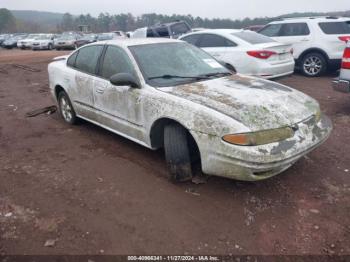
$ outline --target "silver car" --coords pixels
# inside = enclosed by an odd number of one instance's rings
[[[319,105],[314,99],[292,88],[266,80],[231,73],[212,57],[200,49],[179,40],[148,38],[144,39],[130,39],[101,42],[87,45],[75,51],[68,58],[60,57],[48,66],[51,94],[58,103],[61,114],[67,123],[74,124],[80,117],[151,149],[164,148],[165,156],[170,172],[170,177],[176,181],[185,181],[192,178],[192,163],[197,160],[205,174],[220,176],[241,180],[252,181],[265,179],[280,173],[288,168],[301,157],[317,147],[326,140],[332,130],[332,125],[328,117],[321,113]]]

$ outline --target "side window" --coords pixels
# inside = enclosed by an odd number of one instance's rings
[[[81,49],[80,49],[76,59],[75,67],[80,70],[87,73],[91,74],[95,74],[96,68],[97,63],[103,47],[102,45],[97,45],[93,46],[85,47]]]
[[[75,67],[76,59],[79,52],[78,50],[77,52],[76,52],[69,57],[67,61],[67,65],[71,67]]]
[[[148,28],[147,31],[147,37],[156,37],[154,34],[152,29]]]
[[[193,34],[195,35],[190,35],[183,38],[181,40],[185,41],[193,45],[198,46],[199,42],[198,44],[199,37],[200,39],[200,34]]]
[[[108,79],[113,75],[119,73],[128,73],[134,75],[135,75],[134,71],[134,67],[129,57],[126,53],[125,51],[118,47],[114,46],[108,46],[108,47],[105,54],[104,59],[101,65],[101,70],[100,75],[104,78]]]
[[[270,24],[265,27],[258,32],[259,33],[266,36],[271,37],[275,37],[279,36],[279,33],[281,29],[282,25],[283,24]]]
[[[229,40],[221,36],[216,35],[212,34],[203,34],[199,43],[199,47],[205,48],[208,47],[232,47],[237,46],[236,44]]]
[[[282,28],[279,34],[279,36],[302,36],[309,35],[310,33],[308,26],[306,23],[285,23],[287,24],[283,24]]]

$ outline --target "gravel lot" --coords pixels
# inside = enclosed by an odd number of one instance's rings
[[[312,254],[350,254],[350,95],[333,92],[330,86],[332,75],[314,79],[296,75],[279,81],[304,92],[317,99],[323,109],[333,120],[334,130],[328,141],[281,175],[266,181],[255,183],[248,183],[213,177],[204,185],[189,184],[174,185],[167,180],[163,151],[153,152],[121,137],[86,122],[74,127],[66,125],[58,114],[42,115],[32,118],[25,118],[25,112],[53,104],[48,89],[47,65],[52,58],[68,52],[46,51],[38,52],[14,50],[10,51],[0,50],[0,254],[227,254],[287,254],[291,255]],[[25,65],[38,70],[32,70],[16,66]]]

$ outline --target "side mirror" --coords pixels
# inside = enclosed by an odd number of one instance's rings
[[[128,73],[119,73],[112,76],[111,75],[110,81],[112,85],[119,86],[129,86],[135,88],[139,88],[139,85],[137,79],[132,75]]]

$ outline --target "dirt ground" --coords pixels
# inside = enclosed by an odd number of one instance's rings
[[[300,255],[305,254],[350,254],[350,95],[334,92],[331,88],[332,75],[315,79],[295,75],[279,81],[311,95],[319,101],[323,111],[331,117],[334,125],[334,131],[326,143],[299,161],[291,168],[279,176],[262,182],[248,183],[221,178],[211,177],[206,184],[198,185],[190,183],[175,185],[168,181],[166,168],[162,151],[153,152],[130,141],[86,122],[74,127],[65,124],[58,113],[30,118],[25,117],[26,112],[53,104],[48,89],[47,65],[53,57],[68,53],[53,51],[0,51],[0,254],[227,254],[253,254],[257,255],[272,254]],[[38,70],[29,71],[12,64],[26,65]]]

